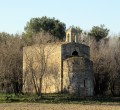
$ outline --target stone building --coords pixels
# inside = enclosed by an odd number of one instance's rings
[[[78,33],[76,29],[74,28],[69,28],[66,32],[66,41],[61,43],[62,42],[56,43],[49,43],[43,46],[37,45],[32,46],[24,47],[23,52],[23,92],[35,92],[35,88],[34,84],[37,83],[37,85],[40,85],[39,78],[39,72],[40,68],[46,64],[46,71],[44,71],[44,74],[42,78],[42,85],[41,85],[43,94],[44,93],[55,93],[64,92],[74,94],[76,94],[80,96],[93,96],[94,94],[94,82],[93,67],[92,62],[90,59],[90,51],[89,47],[83,44],[79,43],[78,42]],[[44,47],[44,58],[47,58],[43,64],[41,65],[42,60],[41,62],[40,58],[38,59],[39,56],[41,51],[41,47]],[[34,81],[33,78],[36,78]]]

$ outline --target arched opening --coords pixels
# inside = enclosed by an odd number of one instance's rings
[[[66,35],[66,42],[67,42],[71,41],[69,39],[70,36],[68,32]]]
[[[67,38],[68,43],[70,40],[69,39],[70,35],[68,33]]]
[[[74,56],[78,56],[78,52],[76,51],[75,51],[71,54]]]

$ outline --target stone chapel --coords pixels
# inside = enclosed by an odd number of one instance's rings
[[[83,44],[78,42],[78,33],[76,29],[71,27],[66,32],[66,41],[64,42],[53,43],[49,43],[44,46],[44,58],[47,58],[46,62],[45,62],[47,69],[42,77],[42,86],[41,84],[42,89],[42,93],[59,93],[63,92],[73,94],[77,94],[80,96],[93,96],[94,94],[94,82],[93,65],[92,61],[90,59],[90,50],[89,46]],[[38,45],[36,43],[36,45],[24,47],[23,52],[23,92],[34,93],[36,88],[34,84],[36,83],[36,86],[40,84],[39,80],[40,74],[39,76],[39,71],[44,64],[43,62],[42,66],[40,63],[42,62],[39,57],[40,49]]]

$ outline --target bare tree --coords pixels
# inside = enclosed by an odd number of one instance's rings
[[[50,61],[50,57],[51,53],[53,53],[55,46],[54,48],[50,48],[48,43],[50,42],[54,42],[56,40],[53,37],[48,34],[42,33],[37,34],[39,35],[34,36],[34,40],[36,43],[37,44],[30,47],[31,48],[30,51],[26,51],[24,52],[24,56],[26,67],[27,68],[25,72],[26,72],[26,75],[28,70],[30,75],[32,78],[32,80],[30,80],[34,87],[35,91],[39,97],[42,97],[42,92],[43,78],[46,74],[50,73],[50,70],[53,74],[54,72],[55,71],[51,71],[50,68],[52,68],[48,65],[48,61]],[[24,82],[25,84],[25,79]]]
[[[21,91],[22,83],[22,39],[21,41],[20,37],[14,36],[6,36],[6,38],[1,41],[0,46],[0,79],[1,92],[10,92],[10,93],[12,92],[17,93]]]
[[[108,91],[112,91],[110,92],[109,93],[109,94],[113,94],[114,93],[113,87],[114,89],[115,84],[118,80],[115,79],[118,77],[119,77],[119,58],[120,54],[119,53],[120,44],[118,38],[107,38],[100,41],[102,42],[97,42],[93,39],[90,39],[89,37],[87,38],[86,39],[85,43],[90,46],[90,53],[91,59],[93,62],[94,73],[96,82],[96,84],[95,88],[96,94],[105,94],[107,90]]]

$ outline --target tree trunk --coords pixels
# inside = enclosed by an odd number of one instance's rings
[[[42,78],[39,78],[39,82],[40,84],[38,88],[38,97],[41,98],[42,98]]]

